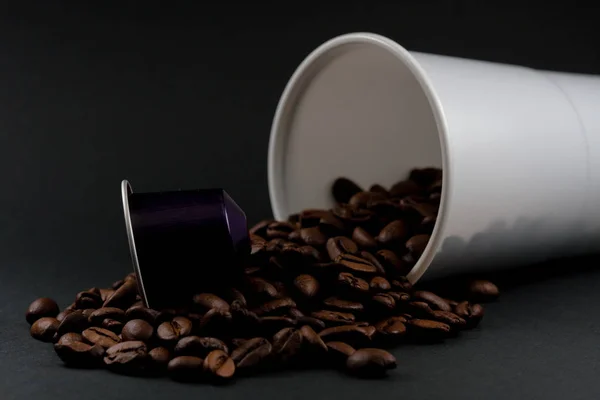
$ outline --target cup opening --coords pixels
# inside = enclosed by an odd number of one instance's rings
[[[335,38],[323,44],[307,57],[292,76],[279,102],[273,123],[269,148],[269,191],[275,219],[285,219],[291,213],[308,208],[330,208],[333,204],[330,189],[332,182],[340,176],[349,177],[367,190],[370,184],[378,183],[388,187],[407,176],[411,168],[435,166],[443,169],[443,185],[437,222],[426,250],[407,277],[414,283],[424,274],[439,246],[445,219],[444,211],[448,195],[449,173],[446,151],[446,128],[441,104],[423,70],[409,52],[396,43],[384,37],[368,33],[355,33]]]

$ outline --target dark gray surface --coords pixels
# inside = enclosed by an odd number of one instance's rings
[[[218,186],[226,188],[254,221],[270,215],[266,181],[267,142],[272,115],[287,79],[308,52],[334,35],[359,30],[382,33],[415,50],[515,63],[548,69],[600,73],[600,58],[595,40],[597,11],[571,4],[515,8],[474,1],[414,2],[398,5],[375,2],[370,5],[320,6],[296,3],[290,12],[284,4],[237,5],[225,3],[200,8],[184,4],[155,6],[124,1],[118,7],[85,5],[68,1],[40,1],[0,7],[0,306],[0,399],[173,398],[178,394],[189,398],[220,399],[253,397],[322,398],[343,395],[350,399],[369,396],[369,391],[381,398],[594,399],[600,395],[598,378],[600,294],[597,290],[600,272],[591,270],[510,289],[497,304],[492,305],[481,329],[442,346],[401,348],[396,351],[401,364],[388,381],[355,381],[333,372],[305,372],[245,380],[226,388],[179,385],[168,381],[128,378],[101,371],[79,371],[62,368],[49,345],[31,340],[23,315],[28,303],[38,296],[54,296],[64,307],[81,288],[108,284],[130,270],[120,202],[119,182],[128,177],[137,191]],[[582,263],[572,261],[567,270]],[[516,274],[510,280],[523,280]]]

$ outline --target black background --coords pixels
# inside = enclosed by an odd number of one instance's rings
[[[173,398],[177,395],[212,398],[333,396],[336,390],[347,398],[367,397],[369,391],[381,398],[570,398],[597,398],[600,393],[600,316],[599,271],[577,268],[589,261],[571,260],[562,263],[571,273],[524,285],[508,285],[500,303],[492,305],[482,328],[446,345],[398,349],[399,368],[386,382],[353,381],[333,372],[318,371],[263,377],[218,389],[123,377],[103,372],[68,370],[61,367],[50,346],[30,340],[23,314],[29,301],[44,295],[56,298],[64,307],[81,288],[106,285],[129,271],[129,258],[123,226],[119,184],[126,177],[138,192],[180,188],[225,187],[245,210],[251,223],[270,215],[266,176],[266,155],[271,120],[281,92],[294,69],[311,50],[335,35],[355,31],[370,31],[389,36],[411,50],[527,65],[545,69],[600,74],[598,9],[577,2],[516,4],[474,1],[341,2],[337,5],[306,2],[217,3],[181,2],[28,2],[0,6],[0,345],[0,399],[53,398]],[[506,282],[522,280],[515,273]]]

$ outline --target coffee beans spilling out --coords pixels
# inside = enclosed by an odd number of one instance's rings
[[[310,209],[291,216],[288,221],[265,220],[251,228],[251,252],[244,267],[244,279],[214,293],[198,293],[190,299],[189,306],[182,309],[153,310],[145,307],[137,291],[136,277],[133,273],[103,289],[93,288],[79,292],[72,303],[61,311],[53,300],[44,297],[34,301],[27,310],[26,319],[31,325],[31,337],[53,343],[57,356],[71,367],[104,368],[117,373],[136,375],[167,375],[176,381],[226,383],[236,376],[249,375],[285,367],[327,366],[343,369],[351,375],[377,377],[396,367],[398,361],[386,348],[413,342],[437,342],[456,336],[463,330],[475,328],[484,316],[484,307],[469,301],[491,301],[499,295],[498,287],[488,281],[478,280],[462,285],[469,291],[452,300],[428,291],[414,289],[406,276],[425,250],[436,220],[441,191],[442,173],[436,168],[413,169],[408,178],[388,188],[378,185],[365,190],[349,179],[339,178],[333,183],[332,194],[337,204],[332,210]]]

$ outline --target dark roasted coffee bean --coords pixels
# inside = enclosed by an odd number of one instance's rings
[[[420,317],[425,318],[429,317],[433,311],[433,310],[428,303],[421,301],[411,301],[408,305],[407,310],[410,314],[416,317]]]
[[[374,237],[361,227],[356,227],[353,232],[352,239],[360,248],[370,250],[375,249],[378,245],[378,244]]]
[[[351,293],[355,293],[364,294],[369,292],[369,284],[366,280],[357,277],[348,272],[343,272],[338,275],[337,282],[341,289],[345,290]]]
[[[355,242],[348,238],[343,236],[331,237],[333,238],[328,239],[326,246],[328,254],[331,260],[335,260],[339,257],[344,254],[356,254],[359,249]]]
[[[137,284],[135,279],[128,279],[109,297],[106,300],[101,307],[115,307],[125,309],[132,305],[136,301],[137,289]]]
[[[119,343],[107,349],[104,358],[105,365],[111,370],[119,373],[130,374],[134,374],[141,373],[148,365],[150,361],[146,344],[141,341],[129,341],[125,342]]]
[[[401,220],[395,220],[386,225],[379,233],[377,237],[377,241],[384,246],[392,248],[397,248],[403,245],[406,238],[408,234],[408,228],[405,222]]]
[[[121,279],[116,281],[111,285],[111,287],[114,291],[115,290],[119,288],[119,287],[123,285],[124,281],[125,280]]]
[[[386,310],[386,312],[390,312],[394,310],[396,306],[396,303],[394,297],[388,293],[380,293],[373,295],[372,300],[374,306],[381,310]]]
[[[425,291],[415,291],[412,295],[413,299],[426,302],[434,309],[445,311],[452,311],[452,307],[441,297],[431,292]]]
[[[247,301],[243,293],[237,289],[233,288],[229,288],[227,291],[227,297],[230,301],[231,302],[236,302],[244,307],[247,307]]]
[[[303,242],[309,246],[320,247],[325,246],[328,240],[328,237],[320,231],[319,227],[312,227],[308,228],[302,228],[300,231],[300,236]]]
[[[368,207],[371,203],[387,199],[387,196],[381,193],[375,192],[366,191],[362,191],[355,194],[349,199],[348,204],[352,206],[355,206],[360,208],[364,208]]]
[[[343,221],[330,212],[328,214],[323,216],[320,220],[318,226],[321,232],[327,236],[331,237],[341,235],[345,230],[345,225]]]
[[[298,353],[302,344],[302,335],[300,331],[293,328],[285,328],[275,334],[273,338],[273,350],[281,360],[286,361],[296,356]]]
[[[341,254],[335,261],[347,269],[353,272],[360,273],[372,274],[377,272],[377,268],[372,264],[368,261],[360,257],[349,254]]]
[[[272,352],[272,345],[266,338],[256,337],[258,338],[253,338],[246,341],[238,347],[232,352],[231,357],[239,370],[254,368],[263,363],[269,358]]]
[[[423,187],[429,186],[434,182],[442,178],[442,169],[435,167],[427,167],[425,168],[416,168],[412,170],[409,175],[409,179],[415,182],[419,185]]]
[[[264,336],[271,336],[282,329],[296,326],[296,320],[292,318],[280,316],[269,316],[260,318],[260,329]]]
[[[275,221],[271,219],[267,219],[259,222],[249,229],[249,233],[253,235],[263,236],[263,238],[266,234],[266,231],[269,225]]]
[[[194,296],[193,299],[194,304],[195,304],[204,310],[210,310],[216,308],[225,310],[229,310],[229,304],[224,300],[218,296],[210,293],[202,293]]]
[[[198,382],[202,380],[204,376],[204,361],[202,358],[193,356],[178,356],[169,361],[167,368],[170,377],[174,380],[184,382]]]
[[[103,302],[100,294],[100,290],[96,288],[93,288],[86,291],[79,292],[76,296],[75,304],[77,309],[86,309],[91,308],[95,309],[101,306]]]
[[[484,314],[485,311],[483,306],[479,304],[475,304],[470,307],[470,316],[467,322],[467,327],[469,328],[473,328],[477,326],[483,318]]]
[[[146,342],[150,340],[154,333],[154,329],[151,324],[144,320],[140,319],[133,319],[128,322],[124,325],[122,329],[121,336],[124,341],[133,341],[137,340]],[[189,330],[191,331],[191,321]],[[177,318],[183,318],[182,316]]]
[[[306,209],[300,213],[299,217],[300,227],[305,228],[314,227],[318,225],[320,220],[325,217],[331,214],[328,210],[316,209]]]
[[[381,250],[376,253],[376,257],[383,267],[389,276],[396,277],[401,276],[407,274],[410,270],[410,266],[404,261],[396,255],[396,253],[390,250]]]
[[[294,280],[294,285],[300,294],[307,298],[311,298],[315,296],[319,290],[319,282],[311,275],[304,274],[297,276]]]
[[[288,297],[283,297],[285,298],[276,299],[268,302],[253,310],[258,316],[277,315],[285,315],[290,308],[296,307],[296,303],[292,299]]]
[[[100,345],[90,345],[80,341],[64,342],[60,342],[54,345],[55,351],[61,360],[66,364],[73,367],[87,368],[96,367],[101,363],[104,350]]]
[[[413,236],[407,240],[406,245],[405,243],[407,249],[416,260],[421,256],[425,249],[429,241],[430,237],[428,234],[421,234]]]
[[[340,326],[328,328],[320,332],[319,335],[324,341],[341,341],[353,345],[361,345],[370,342],[376,330],[374,327],[370,326],[362,327],[364,326],[350,325],[343,325]]]
[[[67,315],[75,311],[74,309],[66,309],[62,311],[56,316],[56,319],[60,322],[62,322]]]
[[[257,277],[249,277],[248,280],[250,290],[256,295],[263,299],[274,299],[278,297],[279,293],[275,287],[269,282],[261,278]]]
[[[38,340],[46,342],[51,342],[57,332],[58,327],[61,323],[57,319],[53,317],[43,317],[36,320],[32,325],[30,329],[30,333],[32,337]]]
[[[320,251],[313,247],[311,246],[305,245],[298,248],[297,249],[297,250],[304,258],[305,259],[310,262],[320,262],[324,260],[324,256]]]
[[[117,334],[120,334],[123,326],[123,322],[116,320],[108,318],[104,320],[103,320],[100,326],[111,331]]]
[[[437,341],[442,340],[448,337],[452,334],[451,329],[449,325],[438,321],[423,319],[413,319],[407,322],[407,328],[413,339],[419,341]]]
[[[343,342],[335,341],[330,341],[326,343],[328,350],[328,357],[334,366],[338,366],[345,365],[347,358],[353,354],[356,350],[351,346]]]
[[[71,332],[63,335],[59,337],[56,334],[54,337],[54,341],[58,344],[64,345],[69,343],[78,342],[82,342],[83,338],[81,334]]]
[[[97,310],[93,309],[85,309],[81,311],[83,315],[88,321],[89,323],[89,317]]]
[[[489,302],[495,300],[499,296],[500,292],[497,286],[493,283],[489,281],[485,280],[474,280],[469,283],[468,288],[468,292],[469,298],[473,301]]]
[[[391,284],[393,288],[398,289],[402,291],[408,292],[412,290],[412,285],[408,280],[406,277],[397,277],[389,282],[391,283]]]
[[[151,367],[156,370],[157,369],[161,370],[166,369],[170,359],[171,354],[167,348],[163,347],[157,347],[153,349],[148,353],[150,359]]]
[[[88,318],[90,323],[95,326],[99,326],[106,319],[116,320],[121,322],[125,320],[125,312],[121,309],[113,307],[102,307],[93,312]]]
[[[204,360],[203,366],[205,371],[209,374],[211,379],[219,381],[231,379],[234,375],[235,371],[235,363],[228,355],[228,354],[220,350],[214,350],[207,355],[207,356]]]
[[[57,329],[57,335],[61,336],[66,333],[71,332],[80,333],[89,326],[88,320],[83,314],[82,310],[76,310],[66,316],[60,324]]]
[[[129,321],[136,319],[141,319],[151,324],[151,325],[155,325],[159,321],[161,312],[146,307],[142,305],[131,306],[126,312],[125,315],[125,319]]]
[[[370,192],[380,193],[386,195],[386,197],[389,196],[389,193],[387,189],[381,185],[379,184],[373,184],[369,189]]]
[[[121,341],[118,336],[114,333],[106,329],[95,327],[91,327],[83,331],[81,335],[84,340],[93,345],[97,344],[106,349],[113,346]]]
[[[321,320],[317,318],[313,317],[305,316],[301,316],[303,317],[296,317],[297,325],[307,325],[311,326],[314,330],[320,331],[326,328],[326,323]]]
[[[361,376],[380,376],[385,374],[389,370],[396,368],[396,359],[392,354],[382,349],[370,348],[364,348],[354,352],[353,354],[349,356],[346,362],[346,366],[349,373]]]
[[[336,297],[329,297],[324,300],[324,305],[330,308],[338,311],[355,313],[360,312],[364,310],[364,305],[359,302],[341,299]]]
[[[393,297],[397,304],[398,304],[402,302],[407,302],[410,300],[410,296],[408,293],[395,291],[392,291],[388,292],[388,294]]]
[[[265,239],[259,236],[255,235],[250,235],[250,255],[253,256],[258,257],[265,256],[267,252],[266,249],[267,243]]]
[[[370,263],[375,266],[376,270],[376,273],[382,275],[386,275],[386,271],[382,263],[378,260],[376,256],[367,251],[361,251],[359,255]]]
[[[163,322],[158,326],[157,331],[157,336],[159,340],[163,343],[168,346],[173,345],[182,337],[189,336],[192,331],[192,322],[188,318],[182,317],[176,317],[171,321]],[[221,310],[219,309],[214,309],[208,312],[216,310]]]
[[[327,325],[332,326],[351,324],[355,322],[355,317],[352,313],[333,311],[323,310],[321,311],[316,311],[311,313],[311,316],[318,319],[322,321]]]
[[[454,310],[454,306],[455,307],[460,303],[456,301],[451,299],[445,298],[444,299]]]
[[[377,276],[372,278],[369,285],[370,285],[371,290],[378,292],[387,291],[391,289],[391,285],[389,281],[383,277],[379,276]]]
[[[411,199],[406,198],[402,200],[404,207],[409,208],[415,211],[419,215],[423,218],[433,217],[437,216],[438,209],[438,205],[433,204],[429,204],[422,201],[418,201]]]
[[[293,224],[286,222],[273,222],[267,227],[266,234],[266,238],[273,239],[279,238],[283,239],[287,239],[290,233],[295,230],[295,226]]]
[[[232,316],[231,312],[223,309],[217,308],[208,311],[201,319],[198,327],[201,332],[206,335],[215,336],[223,333],[228,332],[231,325],[232,320]]]
[[[430,235],[433,231],[434,228],[437,221],[437,219],[434,215],[429,217],[425,217],[421,222],[418,228],[417,227],[417,231],[424,234],[428,234]]]
[[[229,350],[225,343],[219,339],[210,337],[189,336],[183,338],[178,341],[174,349],[175,355],[190,355],[205,358],[212,350],[221,350],[228,354]]]
[[[244,330],[259,323],[259,317],[253,312],[244,307],[240,302],[236,300],[232,303],[230,307],[230,311],[233,321]]]
[[[421,192],[421,188],[418,184],[411,180],[405,180],[397,183],[392,186],[389,191],[391,197],[396,198],[401,198]]]
[[[115,290],[114,289],[110,289],[101,288],[99,291],[101,299],[101,302],[104,303],[108,297],[109,297],[113,294]]]
[[[290,308],[287,314],[289,317],[296,318],[304,317],[305,315],[302,311],[297,308]]]
[[[49,298],[39,298],[32,302],[29,306],[26,313],[26,319],[29,324],[33,324],[37,320],[44,317],[56,317],[59,313],[59,308],[56,302]]]
[[[407,329],[405,324],[407,321],[407,319],[401,316],[395,316],[383,320],[379,322],[374,325],[380,335],[387,337],[397,337],[402,336],[406,333]]]
[[[347,203],[351,198],[355,194],[363,191],[363,189],[355,183],[348,178],[340,177],[335,180],[332,186],[332,193],[334,200],[338,203]]]
[[[454,329],[461,329],[466,327],[466,321],[462,318],[455,314],[451,312],[438,310],[434,310],[431,314],[431,318],[449,325]]]

